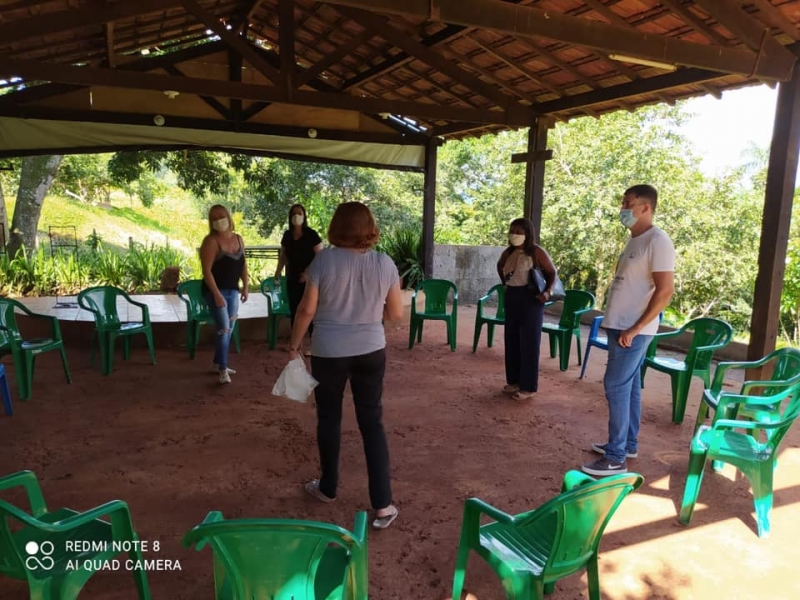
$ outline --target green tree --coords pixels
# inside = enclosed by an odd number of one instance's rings
[[[63,157],[62,155],[29,156],[22,160],[16,203],[7,248],[7,252],[11,257],[15,257],[18,251],[24,246],[29,249],[35,249],[37,245],[37,229],[42,207],[46,196],[55,178]]]

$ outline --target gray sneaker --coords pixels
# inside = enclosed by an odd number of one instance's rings
[[[627,473],[626,461],[616,462],[606,458],[600,458],[593,462],[584,465],[580,468],[583,472],[591,475],[603,477],[621,473]]]
[[[592,451],[602,455],[606,455],[606,448],[607,444],[592,443],[591,446]],[[634,451],[635,452],[626,452],[626,458],[638,458],[638,452]]]
[[[219,383],[222,384],[227,384],[231,383],[231,379],[229,374],[230,370],[225,370],[223,371],[219,371]]]

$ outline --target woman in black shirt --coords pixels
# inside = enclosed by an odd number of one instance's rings
[[[322,241],[318,233],[308,226],[305,208],[300,204],[294,204],[289,210],[289,229],[284,232],[281,242],[281,250],[275,275],[276,282],[279,281],[283,267],[286,266],[287,293],[291,312],[291,320],[293,325],[298,307],[305,291],[305,270],[313,260],[315,255],[323,249]]]

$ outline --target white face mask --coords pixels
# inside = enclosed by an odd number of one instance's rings
[[[293,225],[297,226],[301,226],[303,224],[304,220],[304,216],[299,214],[296,214],[291,217],[291,221]]]
[[[637,222],[638,218],[633,215],[633,209],[621,209],[619,213],[619,217],[620,221],[625,227],[629,229],[633,227]]]
[[[525,241],[525,235],[521,234],[509,234],[509,244],[515,247],[519,247],[523,245]]]
[[[216,231],[223,232],[229,230],[229,222],[228,218],[223,218],[212,221],[211,226]]]

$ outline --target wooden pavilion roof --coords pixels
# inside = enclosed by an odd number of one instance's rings
[[[795,66],[800,17],[800,0],[761,0],[349,0],[0,0],[0,83],[9,92],[0,97],[0,117],[153,126],[154,115],[163,116],[168,125],[181,128],[384,143],[424,144],[431,136],[451,138],[532,125],[542,114],[560,120],[703,95],[757,83],[789,80]],[[0,152],[14,150],[4,146],[0,130]]]

